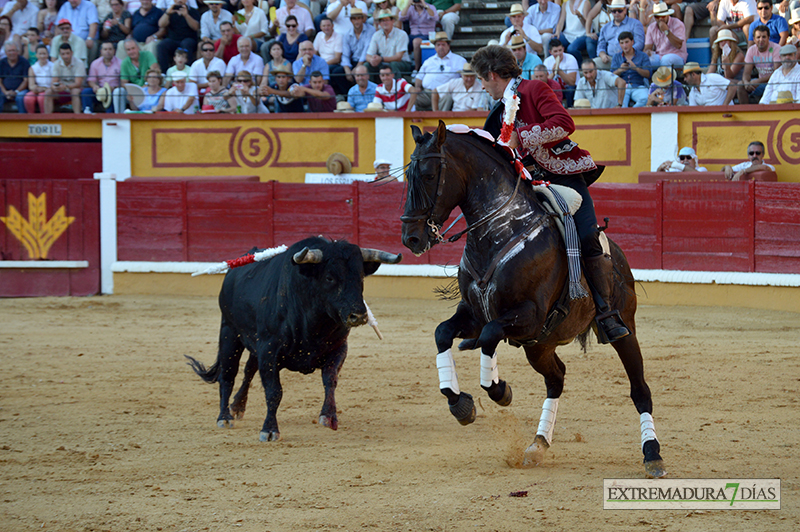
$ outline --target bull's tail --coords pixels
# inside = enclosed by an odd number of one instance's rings
[[[194,372],[202,378],[206,383],[216,383],[220,372],[220,366],[217,360],[211,367],[207,368],[200,362],[194,358],[187,355],[183,355],[189,360],[186,365],[190,365]]]

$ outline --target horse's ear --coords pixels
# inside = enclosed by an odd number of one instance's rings
[[[411,125],[412,134],[414,141],[418,144],[422,141],[423,135],[421,131],[417,126],[413,125]]]
[[[445,123],[441,120],[439,120],[439,124],[437,130],[437,147],[441,148],[446,138],[446,132],[447,132]]]

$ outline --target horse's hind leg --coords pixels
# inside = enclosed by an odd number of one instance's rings
[[[242,385],[236,394],[230,408],[232,415],[237,419],[242,419],[244,415],[248,398],[249,387],[258,369],[258,360],[256,355],[251,351],[245,367]]]
[[[645,474],[651,478],[657,478],[664,477],[667,473],[660,455],[660,446],[656,436],[652,414],[653,409],[650,389],[644,380],[643,361],[638,341],[634,333],[612,344],[623,364],[631,385],[631,397],[640,415],[640,423],[642,450],[644,455]]]
[[[542,412],[534,441],[525,451],[523,465],[528,466],[536,466],[543,462],[546,451],[551,445],[558,407],[559,398],[563,390],[564,380],[566,369],[564,364],[555,353],[555,346],[536,345],[524,347],[529,364],[544,377],[547,395],[542,407]]]

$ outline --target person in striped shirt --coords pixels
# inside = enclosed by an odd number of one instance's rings
[[[402,111],[413,110],[418,89],[402,78],[394,79],[394,74],[391,66],[387,64],[381,64],[379,71],[380,79],[382,83],[377,87],[374,102],[382,104],[385,110],[390,111]]]

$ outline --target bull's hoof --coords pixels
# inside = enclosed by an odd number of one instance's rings
[[[535,467],[540,465],[544,462],[544,458],[547,450],[550,446],[542,435],[537,434],[532,444],[525,450],[523,458],[523,467]]]
[[[476,417],[476,411],[473,399],[471,395],[463,392],[461,392],[455,405],[450,405],[450,411],[461,425],[467,425],[473,423]]]
[[[657,460],[649,461],[644,463],[646,477],[654,479],[657,478],[663,478],[667,476],[667,472],[664,465],[663,460]]]
[[[220,428],[234,428],[234,420],[232,419],[218,419],[217,422],[217,427]]]
[[[276,441],[280,440],[280,433],[277,431],[261,431],[258,439],[262,442]]]
[[[505,381],[501,380],[496,386],[492,386],[488,393],[490,398],[500,406],[509,406],[512,402],[512,391],[510,385]]]
[[[320,415],[318,422],[321,426],[327,427],[333,430],[338,430],[338,422],[337,418],[323,415]]]

